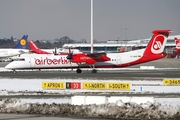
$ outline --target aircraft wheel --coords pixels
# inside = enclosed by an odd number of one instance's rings
[[[13,68],[13,73],[17,73],[18,72],[14,69]]]
[[[76,71],[77,73],[81,73],[82,71],[79,67]]]
[[[97,70],[96,69],[92,69],[92,73],[97,73]]]

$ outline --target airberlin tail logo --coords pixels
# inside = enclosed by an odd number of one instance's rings
[[[155,41],[155,45],[154,43],[153,48],[154,50],[158,50],[162,47],[162,43],[159,41]]]
[[[151,49],[152,53],[157,54],[162,53],[164,49],[165,43],[165,37],[161,35],[158,35],[154,37],[154,39]]]

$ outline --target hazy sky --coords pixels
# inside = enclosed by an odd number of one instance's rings
[[[29,34],[29,39],[34,40],[50,39],[51,40],[65,36],[67,36],[74,40],[78,40],[85,39],[90,42],[91,36],[90,32],[91,30],[90,24],[91,24],[90,18],[91,16],[91,0],[0,0],[0,38],[9,38],[12,36],[16,38],[21,38],[23,34]],[[175,35],[180,34],[180,0],[94,0],[94,39],[97,39],[99,41],[105,41],[111,39],[135,39],[148,38],[152,36],[151,31],[155,29],[170,29],[174,31],[171,35]]]

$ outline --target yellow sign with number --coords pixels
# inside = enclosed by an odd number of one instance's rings
[[[126,82],[114,82],[112,83],[108,83],[108,89],[111,90],[130,90],[130,83]]]
[[[42,82],[42,88],[45,89],[65,89],[65,83],[63,82]]]
[[[180,78],[167,78],[163,79],[163,84],[166,85],[180,85]]]

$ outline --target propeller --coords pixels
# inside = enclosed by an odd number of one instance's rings
[[[70,60],[72,60],[73,52],[72,53],[69,47],[69,52],[67,57],[66,58]]]
[[[54,55],[58,55],[57,51],[57,47],[55,47]]]
[[[69,52],[66,58],[70,61],[71,70],[73,71],[73,70],[71,62],[72,62],[73,52],[72,53],[69,47]]]

